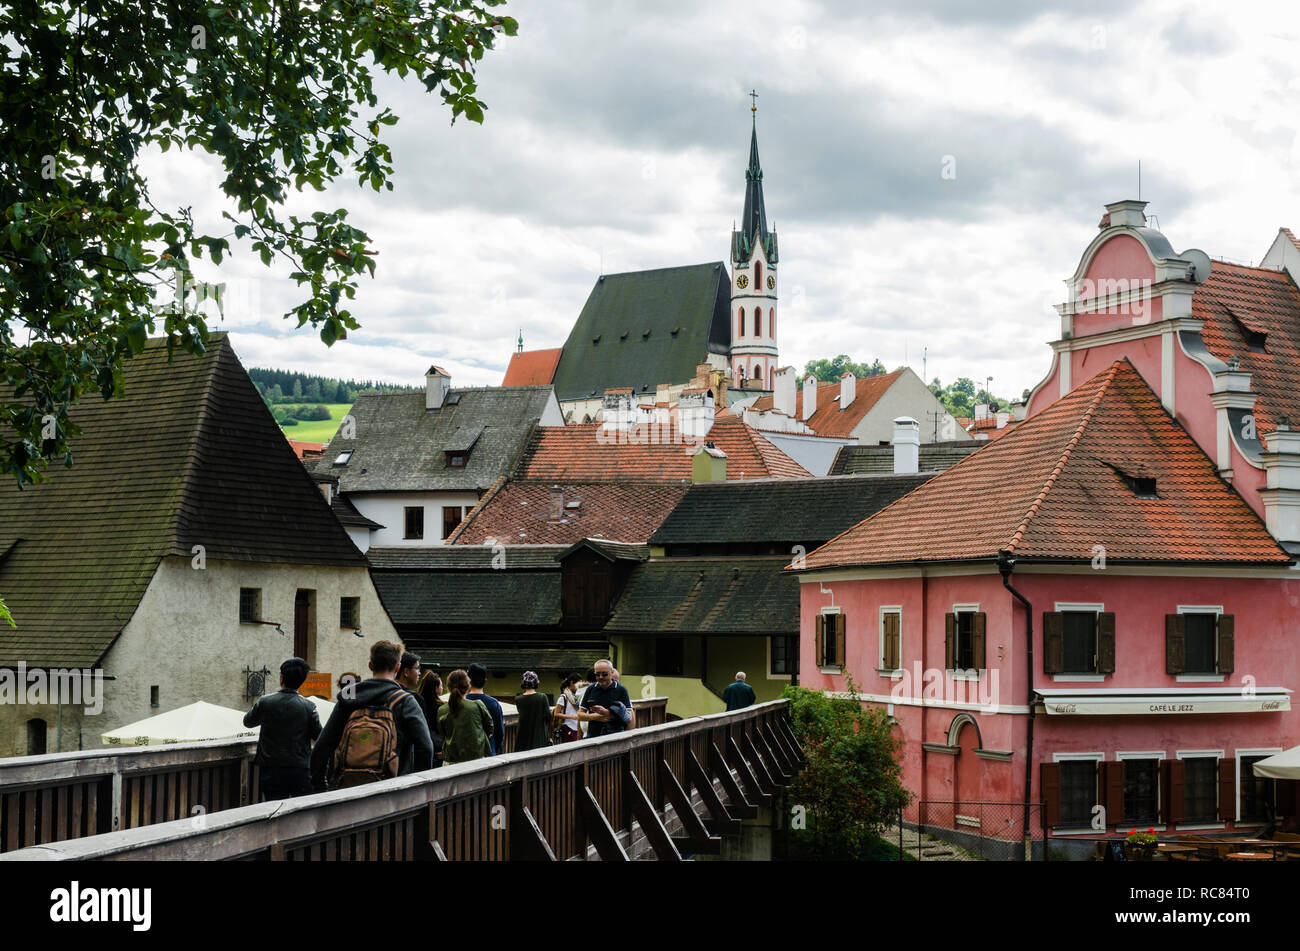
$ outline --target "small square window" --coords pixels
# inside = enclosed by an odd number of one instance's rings
[[[416,507],[405,507],[405,539],[424,539],[424,509],[421,505]]]
[[[336,457],[333,462],[333,465],[341,467],[347,465],[353,453],[353,450],[342,450]]]
[[[257,623],[261,621],[261,589],[247,588],[240,588],[240,623]]]
[[[458,452],[446,452],[446,466],[453,468],[462,468],[466,466],[468,457],[468,453]]]
[[[340,602],[340,627],[349,628],[356,630],[360,628],[360,597],[341,597]]]

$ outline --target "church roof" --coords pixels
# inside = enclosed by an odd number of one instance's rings
[[[567,401],[599,397],[612,387],[630,387],[637,393],[654,393],[658,383],[683,383],[694,378],[696,366],[706,360],[708,353],[728,354],[730,343],[730,308],[729,275],[721,262],[599,276],[562,350],[553,378],[557,399]]]
[[[732,261],[737,264],[747,264],[756,242],[760,242],[769,265],[778,261],[776,235],[768,230],[762,187],[762,171],[759,159],[755,124],[752,131],[749,164],[746,171],[746,191],[744,208],[740,229],[732,233]]]
[[[558,348],[519,352],[512,354],[502,385],[508,386],[550,385],[552,381],[562,350]]]

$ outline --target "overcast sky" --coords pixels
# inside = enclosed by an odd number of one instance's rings
[[[498,385],[521,327],[526,349],[562,346],[598,274],[727,259],[731,225],[742,210],[752,87],[758,91],[758,130],[768,216],[781,238],[780,358],[783,365],[838,354],[921,369],[925,347],[928,378],[992,377],[995,393],[1015,396],[1045,376],[1060,323],[1053,310],[1107,202],[1136,197],[1142,160],[1141,196],[1176,250],[1199,246],[1213,257],[1257,263],[1281,225],[1300,231],[1300,20],[1289,3],[1188,4],[1175,2],[1044,4],[1024,0],[653,2],[525,0],[506,7],[520,27],[481,62],[478,92],[489,107],[485,124],[449,123],[450,112],[416,82],[384,81],[380,93],[402,118],[389,133],[396,169],[395,191],[377,195],[347,182],[295,202],[296,209],[347,207],[380,253],[376,278],[363,278],[353,309],[363,328],[332,348],[282,316],[299,299],[286,271],[266,269],[245,246],[219,270],[204,261],[197,277],[229,283],[225,326],[246,366],[273,366],[348,377],[420,383],[430,362],[449,368],[457,385]],[[197,218],[223,233],[214,164],[170,155],[148,160],[154,197],[159,206],[192,204]]]

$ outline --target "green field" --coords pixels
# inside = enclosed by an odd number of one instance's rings
[[[346,403],[324,404],[329,410],[332,417],[328,420],[319,420],[299,421],[296,426],[281,426],[287,437],[297,441],[327,443],[331,440],[341,421],[351,408],[351,404]],[[318,404],[310,403],[301,404],[277,404],[276,409],[291,409],[300,405],[313,406]]]

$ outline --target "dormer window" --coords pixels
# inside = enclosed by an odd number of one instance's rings
[[[1137,498],[1144,499],[1158,499],[1157,482],[1156,477],[1134,476],[1124,472],[1113,466],[1112,467],[1116,473]]]
[[[333,462],[333,466],[346,466],[352,457],[354,450],[342,450],[336,457]]]
[[[446,462],[447,468],[464,468],[467,462],[468,457],[468,453],[462,452],[445,452]]]

